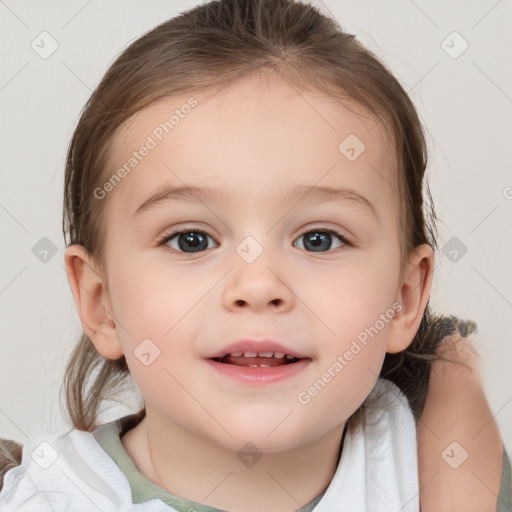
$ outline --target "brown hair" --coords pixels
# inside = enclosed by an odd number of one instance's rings
[[[344,32],[337,21],[310,5],[290,0],[221,0],[210,2],[187,11],[159,25],[129,45],[113,62],[85,106],[69,146],[65,172],[63,230],[65,240],[69,234],[69,244],[82,244],[98,263],[98,270],[106,280],[104,252],[105,202],[96,198],[93,191],[104,183],[109,155],[118,129],[133,115],[164,96],[181,95],[221,86],[258,70],[273,70],[294,86],[323,93],[342,102],[352,102],[373,115],[389,136],[396,169],[393,186],[398,197],[402,266],[409,251],[425,242],[436,249],[436,218],[425,173],[428,157],[422,126],[412,102],[398,81],[376,56],[357,41],[354,35]],[[90,431],[97,427],[101,404],[116,391],[129,373],[124,356],[116,360],[106,359],[98,353],[88,336],[83,333],[66,367],[64,383],[68,415],[75,429]],[[422,410],[429,374],[429,363],[443,337],[456,332],[466,335],[474,330],[474,324],[461,322],[454,317],[433,317],[428,304],[418,331],[411,345],[403,353],[386,355],[381,375],[396,383],[408,398],[416,418]],[[142,420],[144,409],[139,412]]]

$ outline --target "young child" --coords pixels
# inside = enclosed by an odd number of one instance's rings
[[[440,343],[451,336],[451,347],[474,330],[474,324],[432,315],[428,306],[436,245],[434,212],[423,199],[427,155],[421,125],[410,98],[385,66],[338,25],[313,7],[290,0],[221,0],[201,5],[164,23],[131,44],[113,63],[85,107],[71,142],[66,167],[63,230],[69,241],[65,257],[69,281],[84,331],[67,367],[65,384],[68,412],[73,428],[65,433],[37,437],[24,446],[22,463],[6,472],[0,498],[0,510],[146,511],[392,511],[455,510],[464,500],[464,510],[504,510],[510,505],[510,469],[493,420],[475,442],[473,434],[490,417],[472,359],[463,360],[464,350],[453,349],[455,364],[439,359]],[[100,406],[129,375],[145,399],[143,410],[102,426],[98,421]],[[466,382],[475,407],[453,431],[463,403]],[[417,420],[437,438],[425,444],[415,428]],[[438,415],[441,402],[450,406],[447,419]],[[457,389],[439,393],[448,381]]]

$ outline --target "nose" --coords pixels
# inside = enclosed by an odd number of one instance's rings
[[[236,263],[234,268],[227,276],[228,281],[223,292],[223,303],[225,308],[232,311],[238,311],[245,309],[258,313],[267,311],[283,313],[293,308],[296,298],[293,292],[285,281],[284,277],[277,269],[270,266],[268,260],[261,256],[256,261],[249,263],[242,261]]]

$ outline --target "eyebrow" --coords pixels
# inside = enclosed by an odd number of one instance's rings
[[[226,202],[231,196],[221,189],[209,187],[188,186],[182,187],[177,187],[167,184],[159,187],[148,196],[132,215],[135,217],[165,202],[195,202],[197,203],[209,200],[218,203]],[[352,189],[345,188],[341,189],[323,186],[317,186],[298,184],[287,189],[282,197],[283,204],[299,203],[304,200],[317,203],[326,201],[333,202],[351,202],[358,205],[363,206],[370,210],[377,220],[380,220],[380,216],[374,205],[365,197]]]

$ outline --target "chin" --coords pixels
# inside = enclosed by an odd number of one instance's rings
[[[214,442],[226,448],[237,452],[245,446],[249,444],[254,445],[259,452],[273,453],[287,451],[312,441],[318,437],[322,436],[325,432],[318,432],[317,436],[308,430],[304,422],[297,423],[297,418],[292,419],[293,414],[288,418],[284,419],[287,414],[283,414],[277,419],[273,416],[269,416],[265,420],[260,417],[256,422],[254,419],[244,421],[224,423],[226,429],[233,437],[226,435],[217,436]]]

